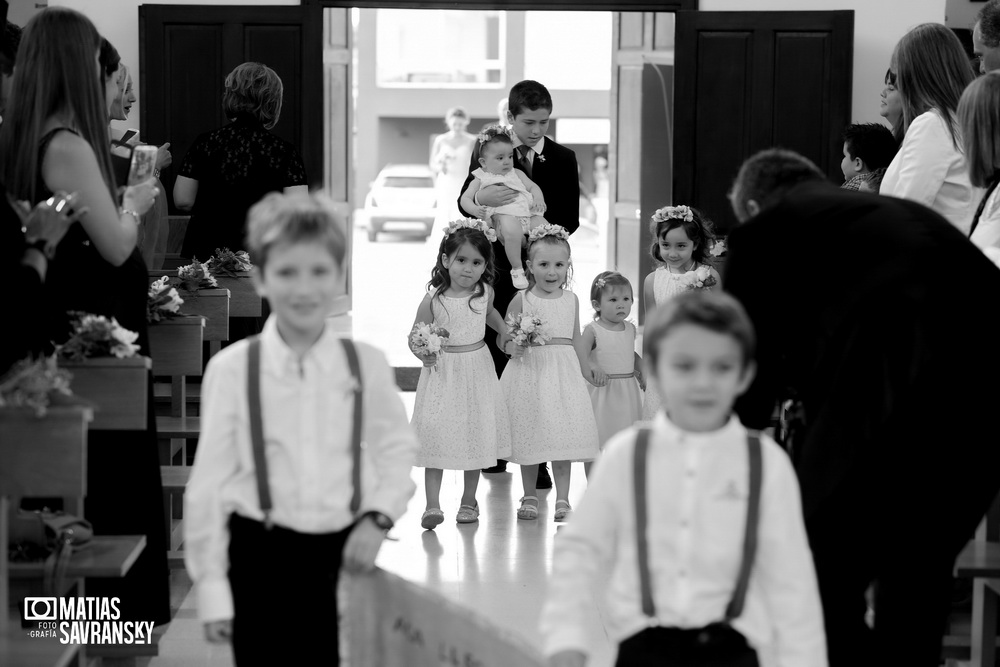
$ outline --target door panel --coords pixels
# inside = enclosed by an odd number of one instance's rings
[[[675,203],[689,203],[703,210],[723,234],[736,223],[725,195],[741,163],[754,152],[774,145],[796,150],[812,160],[834,180],[840,180],[841,133],[850,120],[853,48],[853,11],[828,11],[820,12],[677,12],[676,107],[677,140],[674,149]]]

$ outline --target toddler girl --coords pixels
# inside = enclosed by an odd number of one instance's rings
[[[570,264],[570,249],[567,232],[559,225],[547,224],[532,231],[529,237],[527,266],[533,282],[529,290],[516,294],[508,309],[508,319],[527,313],[537,316],[543,321],[543,331],[552,337],[544,345],[524,347],[505,340],[504,351],[512,357],[500,380],[511,421],[512,454],[509,460],[520,465],[524,495],[517,513],[518,519],[533,520],[539,515],[536,488],[538,463],[553,461],[553,475],[557,494],[554,521],[565,521],[572,509],[568,499],[571,475],[571,461],[591,461],[598,453],[597,426],[584,379],[593,377],[580,331],[578,298],[565,288]]]
[[[643,359],[635,352],[636,330],[635,325],[626,320],[633,305],[632,287],[627,278],[618,272],[606,271],[596,276],[591,289],[591,303],[595,310],[594,322],[587,324],[582,333],[584,348],[589,351],[594,385],[588,386],[598,429],[599,443],[602,449],[611,436],[630,427],[642,417],[642,400],[639,389],[644,384],[641,367]],[[591,462],[584,465],[589,478]]]
[[[709,252],[714,238],[712,223],[696,209],[684,205],[664,207],[656,211],[651,219],[650,230],[654,240],[650,248],[652,259],[660,265],[644,279],[644,297],[645,319],[648,319],[653,309],[679,294],[689,290],[708,289],[720,283],[720,276],[712,265]],[[661,399],[655,385],[649,385],[645,394],[642,416],[643,420],[651,420],[661,406]]]
[[[416,464],[425,468],[426,509],[421,518],[422,528],[432,529],[444,520],[439,498],[444,469],[464,470],[464,491],[456,518],[457,523],[478,522],[479,511],[476,494],[481,469],[495,465],[498,458],[506,458],[510,451],[510,430],[506,406],[484,338],[486,325],[506,336],[503,319],[493,306],[494,265],[492,244],[496,234],[480,220],[458,220],[449,224],[442,239],[427,294],[418,307],[415,323],[433,324],[447,330],[449,335],[440,355],[426,355],[413,350],[424,366],[418,382],[412,424],[421,443]]]
[[[523,270],[521,254],[524,235],[547,222],[542,216],[546,208],[541,189],[528,178],[524,172],[514,167],[514,149],[512,139],[507,129],[499,125],[489,125],[479,136],[479,163],[482,167],[472,172],[473,179],[460,200],[464,211],[476,211],[479,217],[486,220],[491,217],[512,268],[511,273],[513,286],[519,290],[528,288],[528,281]],[[481,206],[475,203],[475,196],[481,187],[494,184],[502,184],[518,192],[517,198],[511,203],[495,208]]]

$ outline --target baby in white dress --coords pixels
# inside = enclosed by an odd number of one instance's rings
[[[498,125],[490,125],[479,135],[480,147],[479,168],[472,172],[473,179],[462,196],[462,206],[465,211],[475,211],[478,217],[492,224],[505,248],[505,253],[512,267],[511,274],[513,286],[519,290],[528,288],[528,281],[524,272],[521,254],[525,239],[529,231],[547,223],[543,215],[546,208],[541,189],[520,170],[514,167],[514,149],[512,140],[506,128]],[[496,208],[479,205],[475,201],[475,196],[482,187],[499,183],[517,191],[519,196],[512,202]]]

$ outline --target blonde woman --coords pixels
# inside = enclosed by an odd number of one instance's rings
[[[971,181],[974,186],[986,189],[971,223],[970,240],[984,250],[991,247],[1000,249],[1000,190],[996,187],[1000,181],[1000,71],[993,71],[975,80],[964,92],[958,107],[958,117]]]
[[[887,170],[881,186],[881,194],[913,200],[932,208],[966,234],[983,192],[971,183],[965,158],[962,151],[956,114],[958,103],[964,89],[973,79],[973,73],[960,42],[951,30],[939,24],[927,23],[913,28],[896,44],[890,67],[902,100],[903,112],[903,141],[899,151]]]

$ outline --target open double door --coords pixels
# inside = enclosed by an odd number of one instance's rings
[[[650,270],[647,250],[651,241],[645,222],[656,208],[672,203],[697,204],[723,233],[735,224],[725,195],[739,166],[751,153],[775,144],[801,152],[838,179],[842,129],[850,120],[853,55],[853,12],[632,12],[616,13],[611,105],[609,265],[615,266],[635,284]],[[174,154],[182,157],[199,134],[224,125],[221,100],[224,76],[242,61],[261,61],[275,69],[285,84],[282,117],[274,131],[300,148],[312,186],[323,187],[347,217],[353,209],[351,154],[351,25],[349,3],[329,1],[327,11],[318,3],[279,7],[245,6],[214,7],[155,5],[140,6],[140,65],[143,133],[153,143],[171,142]],[[470,9],[484,8],[482,2],[449,3],[448,8],[467,4]],[[350,309],[350,284],[339,309]]]

